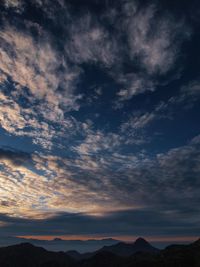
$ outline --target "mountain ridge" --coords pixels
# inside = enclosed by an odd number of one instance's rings
[[[199,239],[192,243],[187,245],[178,244],[169,246],[162,250],[157,251],[156,253],[148,251],[138,251],[128,256],[121,256],[114,253],[112,251],[100,250],[90,257],[86,259],[77,260],[63,252],[56,252],[48,251],[41,247],[37,247],[29,243],[23,243],[16,245],[4,247],[0,247],[0,266],[5,267],[103,267],[142,267],[178,267],[176,266],[185,267],[200,267],[200,241]],[[133,247],[138,244],[152,247],[146,240],[139,239],[129,245]],[[124,245],[123,242],[119,242],[118,246]],[[74,250],[73,253],[77,253]]]
[[[144,252],[155,253],[159,251],[160,250],[154,247],[143,238],[140,237],[135,240],[135,241],[131,243],[119,242],[113,245],[108,246],[104,246],[100,249],[94,252],[84,253],[81,254],[76,251],[67,251],[66,254],[71,256],[75,259],[78,260],[87,259],[99,253],[100,252],[110,252],[115,255],[125,257],[130,256],[138,252]]]

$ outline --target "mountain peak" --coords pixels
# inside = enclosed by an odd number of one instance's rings
[[[200,246],[200,238],[196,240],[193,244],[193,245]]]
[[[145,245],[149,244],[144,238],[140,237],[139,238],[138,237],[134,243],[136,245]]]

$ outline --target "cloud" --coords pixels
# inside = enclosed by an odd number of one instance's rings
[[[199,200],[199,183],[198,179],[199,169],[199,144],[197,136],[192,142],[185,146],[170,150],[166,153],[158,154],[155,158],[151,158],[146,154],[135,154],[125,155],[121,153],[113,153],[110,155],[106,153],[95,155],[93,150],[91,155],[81,151],[80,158],[71,159],[54,156],[34,153],[28,163],[22,160],[16,164],[17,156],[13,160],[13,154],[9,152],[4,152],[1,161],[0,189],[1,197],[1,213],[13,216],[39,219],[55,215],[61,212],[85,213],[89,215],[105,214],[111,211],[145,208],[155,208],[166,211],[189,212],[191,203],[197,203]],[[198,210],[197,205],[193,209]]]
[[[200,81],[198,80],[194,80],[185,85],[180,88],[180,92],[178,96],[174,96],[170,98],[169,102],[173,104],[187,104],[187,107],[192,107],[200,98]]]
[[[11,161],[13,165],[20,166],[18,165],[22,165],[31,159],[31,155],[27,153],[13,150],[8,150],[0,148],[0,160],[6,160],[4,159]]]
[[[12,9],[16,11],[14,12],[21,13],[24,9],[24,4],[22,0],[3,0],[4,7],[7,9]]]
[[[129,120],[121,124],[121,128],[122,132],[124,132],[129,129],[131,128],[131,129],[135,130],[147,127],[149,124],[153,122],[156,118],[156,114],[154,113],[147,113],[149,112],[142,114],[141,115],[137,114],[135,116],[131,116]]]
[[[11,77],[14,82],[20,85],[18,90],[22,91],[24,87],[29,89],[34,98],[45,101],[51,109],[56,109],[61,113],[60,105],[66,105],[68,110],[79,108],[75,101],[80,97],[73,94],[74,86],[77,82],[80,71],[76,68],[70,68],[62,56],[55,50],[53,48],[47,34],[41,29],[39,33],[40,36],[38,41],[34,40],[29,31],[25,32],[19,31],[16,28],[6,25],[1,34],[2,45],[0,50],[1,60],[0,69],[4,76]],[[59,91],[59,88],[62,88],[62,95]]]
[[[29,235],[36,235],[35,229],[37,229],[37,235],[50,236],[63,236],[71,238],[72,236],[94,238],[99,237],[104,238],[113,237],[117,239],[123,239],[128,237],[134,240],[139,235],[151,240],[159,239],[172,238],[170,241],[176,241],[178,237],[188,237],[196,239],[194,232],[198,235],[199,231],[198,223],[192,224],[189,217],[187,221],[179,220],[174,221],[173,216],[164,212],[157,210],[150,210],[143,209],[139,210],[134,210],[114,212],[107,216],[101,217],[88,216],[84,214],[78,214],[62,213],[55,217],[44,220],[33,220],[10,218],[1,215],[1,220],[9,223],[7,225],[0,229],[1,236],[4,242],[8,241],[2,236],[5,236],[5,230],[10,236]],[[83,227],[79,227],[81,223]],[[146,223],[148,220],[148,226]],[[151,238],[149,234],[149,233],[151,233]]]
[[[180,85],[179,91],[175,94],[173,96],[169,97],[167,101],[161,101],[156,107],[154,111],[157,115],[161,118],[173,119],[175,116],[177,112],[177,108],[184,110],[192,109],[199,101],[200,99],[200,85],[199,80],[193,80],[188,83],[181,86]]]
[[[69,42],[67,42],[65,46],[65,50],[70,59],[74,62],[79,63],[93,62],[103,64],[107,66],[111,66],[117,59],[117,45],[108,31],[104,28],[102,24],[99,24],[95,18],[89,14],[80,17],[80,19],[73,21],[70,27],[69,32]]]
[[[0,95],[1,102],[2,104],[0,108],[0,110],[1,118],[0,116],[1,126],[9,132],[11,132],[15,131],[16,128],[21,129],[24,127],[25,127],[25,122],[24,118],[20,115],[20,107],[17,103],[13,101],[8,97],[6,96],[1,92]]]
[[[79,146],[75,147],[74,146],[74,150],[81,154],[95,154],[102,151],[112,151],[113,148],[119,146],[121,143],[122,137],[118,135],[113,133],[109,133],[105,134],[103,132],[99,131],[90,131],[87,135],[85,141],[80,144]]]
[[[0,95],[1,102],[0,113],[0,119],[1,127],[5,129],[9,133],[18,136],[26,136],[32,138],[33,143],[39,144],[44,148],[52,148],[52,140],[55,135],[55,130],[53,126],[49,125],[43,120],[38,117],[39,116],[38,112],[34,112],[34,110],[30,108],[23,108],[20,104],[15,101],[15,97],[7,96],[1,92]],[[52,118],[49,116],[50,120]]]
[[[138,10],[138,12],[127,18],[126,24],[127,28],[127,33],[130,50],[130,52],[133,58],[138,56],[143,65],[147,72],[151,74],[156,72],[165,73],[170,69],[176,58],[177,54],[175,47],[175,37],[180,26],[174,23],[172,19],[165,17],[159,18],[156,14],[156,7],[152,5]]]
[[[119,89],[121,90],[116,94],[120,97],[120,100],[128,100],[130,99],[135,95],[143,93],[147,91],[154,91],[155,89],[155,83],[148,78],[143,75],[133,73],[129,74],[122,74],[121,77],[119,75],[118,82],[123,85],[123,89]]]
[[[200,84],[198,80],[194,80],[185,85],[180,86],[179,90],[177,94],[169,97],[167,101],[162,101],[157,104],[151,112],[146,112],[138,111],[131,115],[129,117],[126,121],[121,123],[120,130],[124,133],[128,133],[133,136],[139,131],[143,130],[157,120],[165,119],[170,120],[174,119],[177,112],[177,108],[186,109],[192,108],[199,101],[200,93]]]
[[[94,175],[95,165],[94,167],[95,162],[90,159],[88,163],[89,168],[85,168],[84,163],[85,159],[83,156],[82,161],[63,159],[59,157],[48,155],[47,156],[34,154],[32,156],[32,161],[28,164],[16,164],[17,159],[13,160],[8,152],[1,159],[1,173],[0,177],[1,183],[0,189],[1,195],[1,204],[0,209],[1,213],[5,213],[10,216],[36,219],[47,218],[56,214],[62,211],[69,212],[79,212],[100,213],[105,212],[109,208],[103,207],[102,203],[109,201],[110,205],[112,206],[112,210],[118,209],[116,203],[112,203],[111,199],[107,193],[102,191],[100,195],[97,189],[100,185],[100,177],[96,177],[96,181],[90,177]]]
[[[48,33],[37,23],[27,22],[26,29],[19,29],[6,23],[2,29],[1,34],[1,43],[0,54],[1,58],[0,69],[1,92],[0,97],[2,104],[0,108],[0,118],[1,126],[8,132],[17,136],[25,136],[31,138],[33,143],[47,149],[53,148],[53,139],[59,138],[67,132],[71,135],[73,126],[77,127],[74,119],[65,115],[72,110],[79,110],[79,106],[78,101],[82,98],[80,94],[76,92],[81,70],[75,66],[69,65],[64,57],[52,44]],[[37,32],[38,38],[34,38],[31,28]]]
[[[133,227],[133,221],[139,230],[141,222],[147,221],[151,214],[158,216],[158,222],[166,216],[168,223],[171,213],[180,223],[181,219],[189,225],[197,222],[199,210],[197,203],[199,202],[199,136],[194,137],[190,143],[156,155],[149,154],[141,144],[147,143],[150,138],[145,131],[158,119],[169,117],[167,110],[188,103],[195,103],[199,97],[199,81],[194,81],[182,87],[180,92],[148,111],[129,112],[129,106],[117,119],[118,113],[114,115],[119,124],[115,127],[109,119],[111,115],[106,112],[113,112],[112,107],[95,107],[100,117],[90,120],[94,113],[93,107],[81,110],[84,99],[100,99],[113,101],[113,97],[117,95],[117,100],[120,104],[136,95],[156,90],[160,84],[159,79],[165,80],[176,65],[183,40],[187,39],[188,33],[184,33],[185,22],[160,11],[154,5],[141,6],[129,1],[119,3],[119,6],[104,11],[96,18],[92,12],[81,10],[78,18],[63,1],[55,1],[52,6],[47,0],[34,2],[36,10],[40,10],[46,19],[36,22],[28,21],[18,15],[15,18],[16,26],[4,18],[2,23],[0,59],[0,78],[1,84],[0,103],[0,125],[8,134],[29,140],[33,151],[30,155],[20,151],[0,149],[0,212],[11,219],[21,218],[24,222],[35,220],[48,224],[56,221],[58,217],[68,223],[65,216],[72,213],[73,218],[80,215],[86,227],[86,233],[95,222],[103,222],[104,230],[110,231],[114,224],[111,218],[121,218],[117,231],[124,229],[124,217],[127,218],[130,210],[137,215],[130,215],[127,225],[129,232]],[[7,9],[15,10],[20,2],[7,1]],[[124,122],[119,121],[123,114],[130,114]],[[101,86],[105,79],[109,79],[109,86]],[[110,124],[107,129],[107,125],[101,124],[104,119]],[[91,87],[95,96],[91,97],[89,90]],[[76,230],[78,224],[73,228],[73,219],[70,228]],[[189,213],[194,215],[192,219],[186,217]],[[113,223],[106,229],[109,219]],[[84,97],[80,94],[80,90],[86,92]],[[100,73],[101,82],[96,81]],[[155,223],[152,216],[151,224]],[[95,85],[89,86],[94,81]]]
[[[191,35],[191,31],[184,21],[180,19],[180,20],[164,12],[159,13],[158,7],[154,5],[139,6],[134,2],[128,2],[122,7],[123,20],[120,20],[121,25],[117,26],[126,34],[128,55],[135,69],[135,72],[124,73],[120,74],[118,81],[122,88],[117,94],[121,100],[126,100],[130,99],[135,95],[143,93],[147,91],[155,91],[159,83],[159,77],[165,78],[164,77],[168,72],[174,68],[176,62],[180,55],[181,43]],[[184,32],[183,29],[187,29]]]
[[[55,33],[44,30],[46,26],[31,22],[26,22],[29,27],[38,28],[38,33],[39,37],[37,41],[29,36],[30,28],[22,33],[13,27],[7,26],[2,35],[3,41],[6,47],[2,53],[2,67],[3,75],[10,73],[13,79],[23,86],[27,86],[37,97],[45,98],[52,109],[57,108],[61,114],[61,109],[60,105],[76,110],[80,107],[76,101],[80,99],[80,95],[74,94],[80,74],[80,68],[81,64],[95,64],[101,68],[104,67],[107,75],[112,77],[121,87],[116,93],[120,100],[127,100],[132,98],[132,96],[149,91],[154,91],[159,83],[157,78],[166,74],[174,68],[176,61],[179,56],[178,50],[180,50],[182,42],[190,36],[190,30],[184,20],[177,18],[162,11],[159,13],[158,7],[154,5],[138,6],[136,2],[126,1],[120,1],[119,7],[115,6],[105,9],[97,18],[89,11],[87,12],[81,11],[78,19],[73,13],[70,5],[65,5],[63,1],[56,1],[51,5],[46,1],[36,1],[35,4],[36,9],[40,9],[50,20],[53,27],[59,27],[62,38],[55,46]],[[12,73],[10,67],[14,63],[17,72]],[[134,71],[127,70],[125,65],[132,65]],[[63,88],[64,99],[58,89]],[[60,19],[55,15],[59,13],[63,14]],[[16,56],[11,60],[11,54]],[[31,52],[27,53],[29,47]],[[24,79],[24,75],[29,78]],[[19,43],[23,41],[23,45]],[[39,90],[40,86],[43,90]],[[53,89],[48,91],[49,88]]]

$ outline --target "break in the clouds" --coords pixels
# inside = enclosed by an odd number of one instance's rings
[[[0,135],[0,233],[11,235],[56,235],[58,229],[51,228],[54,221],[58,226],[60,235],[98,235],[107,236],[148,235],[147,230],[155,235],[199,235],[197,224],[199,220],[200,170],[199,105],[200,101],[199,48],[200,41],[198,33],[199,20],[193,8],[187,1],[172,4],[149,1],[142,3],[138,1],[119,1],[115,4],[111,1],[42,1],[5,0],[0,3]],[[38,234],[33,228],[34,223],[38,223]],[[23,224],[27,225],[27,232],[20,229]],[[80,229],[79,224],[85,225],[85,232]],[[194,1],[194,6],[199,4]]]

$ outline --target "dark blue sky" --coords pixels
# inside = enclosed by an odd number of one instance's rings
[[[45,0],[3,0],[0,4],[0,236],[77,236],[116,237],[124,239],[136,236],[150,236],[154,237],[191,240],[200,235],[199,221],[200,183],[200,74],[200,38],[199,34],[200,18],[200,4],[196,1],[171,1],[89,0],[85,1]]]

